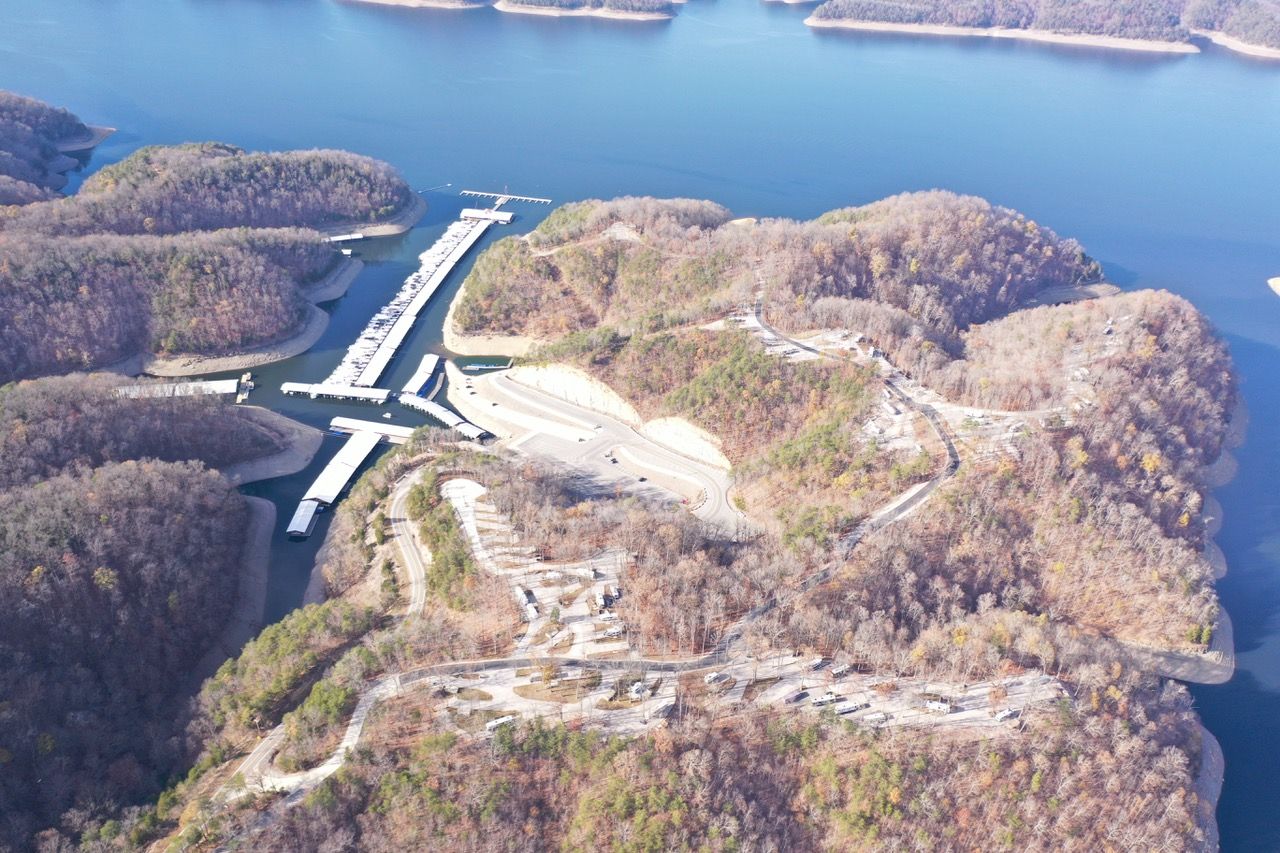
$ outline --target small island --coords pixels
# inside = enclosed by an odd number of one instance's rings
[[[1173,5],[1135,0],[1111,4],[1090,4],[1065,2],[977,7],[948,0],[907,0],[898,3],[885,0],[825,0],[804,23],[812,27],[923,35],[1004,38],[1151,52],[1192,53],[1199,51],[1192,37],[1201,37],[1232,50],[1257,57],[1280,58],[1280,7],[1258,0],[1179,0]]]

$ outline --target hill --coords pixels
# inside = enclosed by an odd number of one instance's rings
[[[114,808],[155,792],[183,754],[173,736],[182,729],[181,684],[226,621],[235,597],[247,508],[243,498],[205,464],[225,465],[278,451],[275,438],[234,408],[209,399],[120,399],[112,391],[118,377],[68,376],[0,387],[0,604],[7,615],[0,630],[0,695],[6,697],[0,719],[0,754],[6,769],[0,780],[0,847],[11,842],[21,849],[34,832],[79,814]]]
[[[300,290],[345,263],[315,229],[346,228],[393,219],[419,201],[388,165],[341,151],[248,153],[229,145],[205,143],[144,149],[88,178],[75,196],[57,199],[49,191],[16,193],[0,211],[0,381],[101,367],[135,356],[223,355],[283,341],[297,335],[315,312]],[[83,126],[63,111],[5,94],[13,114],[27,117],[46,133],[68,134]],[[0,134],[0,147],[15,164],[52,150],[50,136],[34,149],[30,129]]]
[[[813,20],[819,23],[847,21],[914,26],[940,26],[976,29],[997,29],[1118,38],[1155,42],[1188,43],[1194,30],[1221,33],[1247,43],[1268,48],[1280,48],[1280,5],[1270,0],[1123,0],[1119,2],[1091,2],[1087,0],[1000,0],[979,4],[940,0],[826,0],[814,11]]]

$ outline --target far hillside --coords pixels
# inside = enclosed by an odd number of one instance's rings
[[[90,132],[86,125],[68,111],[8,92],[0,91],[0,205],[18,205],[57,198],[56,190],[66,182],[60,173],[75,165],[75,161],[61,155],[58,144],[86,137]]]
[[[1186,44],[1196,30],[1222,34],[1252,45],[1280,49],[1280,5],[1272,0],[1121,0],[1102,3],[1083,0],[1035,0],[1031,2],[998,2],[977,4],[955,0],[826,0],[814,11],[813,20],[819,23],[848,21],[900,25],[1031,30],[1070,35],[1085,35]]]

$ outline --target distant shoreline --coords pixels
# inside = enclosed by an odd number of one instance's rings
[[[457,9],[463,10],[484,8],[490,4],[486,2],[467,0],[349,0],[353,2],[375,5],[394,6],[412,8]]]
[[[1194,29],[1190,31],[1195,36],[1202,37],[1217,45],[1238,53],[1257,58],[1270,59],[1280,59],[1280,49],[1253,44],[1223,33],[1215,31]]]
[[[1080,34],[1076,35],[1061,34],[1043,30],[1000,28],[974,28],[943,25],[903,24],[845,19],[820,19],[812,15],[803,22],[812,28],[833,29],[845,29],[868,32],[914,35],[976,37],[1020,40],[1074,46],[1093,47],[1157,53],[1184,54],[1200,53],[1200,48],[1192,44]]]
[[[600,8],[564,9],[532,6],[505,0],[498,0],[492,7],[498,11],[508,13],[538,15],[552,17],[592,17],[616,20],[643,21],[659,21],[672,19],[674,15],[670,13],[648,12],[630,12]]]

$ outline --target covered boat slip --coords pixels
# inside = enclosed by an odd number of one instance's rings
[[[403,394],[398,398],[401,404],[407,407],[424,413],[471,440],[479,440],[487,434],[484,430],[462,418],[450,410],[434,402],[412,394]]]
[[[329,398],[343,400],[353,400],[381,404],[385,404],[390,396],[390,392],[384,389],[351,386],[328,383],[308,383],[286,382],[281,385],[282,394],[307,396],[313,399],[320,398]]]
[[[382,438],[381,434],[365,431],[354,432],[304,495],[303,500],[317,500],[326,505],[333,503],[359,467]]]
[[[165,383],[146,382],[119,386],[114,390],[117,396],[131,398],[150,398],[207,395],[234,395],[240,391],[240,380],[232,379]]]
[[[303,500],[298,506],[287,528],[287,535],[295,537],[306,537],[310,535],[314,527],[316,516],[320,508],[319,502],[315,500]]]
[[[335,432],[350,433],[369,432],[384,438],[391,444],[404,444],[412,435],[415,428],[372,421],[343,417],[335,417],[330,422],[330,430]]]
[[[421,364],[407,383],[402,388],[402,394],[418,394],[434,374],[440,363],[440,356],[429,353],[423,357]]]
[[[384,438],[380,432],[360,430],[353,431],[342,447],[320,474],[304,495],[287,527],[287,535],[302,537],[309,536],[314,527],[316,514],[323,508],[334,503],[372,451]]]

